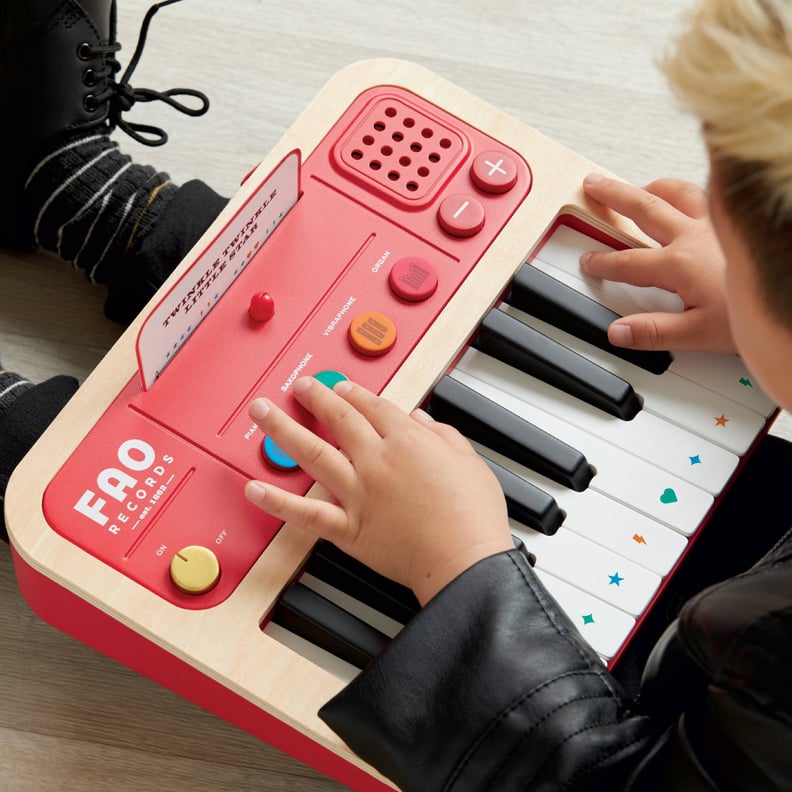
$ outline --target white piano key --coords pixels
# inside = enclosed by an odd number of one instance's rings
[[[579,261],[582,254],[587,251],[611,251],[615,249],[565,225],[560,225],[535,255],[537,259],[550,267],[556,272],[544,270],[553,275],[560,272],[572,279],[564,282],[620,314],[626,314],[638,311],[656,311],[677,312],[682,310],[683,304],[678,295],[656,287],[639,287],[615,281],[603,281],[586,276],[580,268]]]
[[[570,508],[565,525],[573,532],[604,546],[661,576],[665,576],[674,565],[687,547],[688,540],[674,531],[631,510],[624,514],[626,507],[592,490],[584,512],[577,508]],[[620,520],[624,516],[629,517],[627,521]]]
[[[507,307],[505,311],[629,382],[643,400],[644,411],[658,416],[735,454],[744,454],[764,427],[766,421],[762,415],[717,393],[668,370],[661,375],[653,374],[511,307]]]
[[[579,260],[581,255],[588,250],[609,251],[613,248],[567,226],[560,226],[535,255],[534,265],[548,274],[621,315],[644,311],[680,311],[684,307],[678,295],[657,288],[637,287],[627,284],[594,279],[580,271]],[[754,380],[739,357],[707,355],[703,353],[672,351],[674,361],[669,370],[753,410],[766,417],[774,411],[775,406]],[[743,381],[750,381],[750,386]]]
[[[510,520],[512,532],[524,541],[527,550],[536,555],[536,569],[543,570],[608,603],[635,617],[643,612],[659,587],[661,580],[660,576],[563,527],[554,536],[547,536],[523,527]]]
[[[688,540],[676,531],[590,488],[581,492],[570,490],[516,463],[500,454],[476,445],[477,450],[551,495],[566,514],[563,525],[571,531],[578,534],[619,554],[661,576],[667,575],[687,547]]]
[[[630,421],[624,421],[555,388],[477,350],[469,350],[458,364],[458,368],[481,378],[498,382],[500,387],[548,413],[638,456],[714,494],[719,494],[736,469],[739,459],[735,454],[649,412],[641,411]]]
[[[509,388],[509,376],[501,376],[497,386],[492,382],[473,375],[474,369],[468,366],[466,371],[456,369],[451,375],[489,398],[584,453],[590,463],[596,467],[597,473],[590,484],[591,488],[618,500],[688,536],[694,532],[713,504],[713,496],[688,482],[553,416],[527,403],[502,388]]]
[[[680,376],[702,385],[756,412],[766,418],[775,412],[776,406],[758,384],[755,379],[748,371],[740,358],[735,355],[724,355],[718,356],[699,352],[685,351],[674,351],[674,360],[669,370]]]
[[[539,568],[537,576],[572,622],[584,640],[600,655],[607,660],[613,658],[618,652],[635,625],[635,620],[623,611],[608,604],[553,575]]]

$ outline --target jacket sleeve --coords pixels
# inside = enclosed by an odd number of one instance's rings
[[[359,755],[408,792],[443,790],[454,792],[531,790],[618,789],[661,737],[657,721],[630,712],[631,702],[537,579],[525,556],[517,550],[488,557],[465,572],[428,603],[375,661],[320,710],[320,715]]]

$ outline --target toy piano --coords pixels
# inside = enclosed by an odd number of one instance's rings
[[[259,166],[141,315],[117,343],[15,472],[7,494],[7,520],[20,587],[34,611],[59,628],[357,790],[384,790],[393,785],[353,754],[317,716],[317,711],[400,625],[399,614],[345,587],[345,578],[404,605],[409,619],[409,597],[351,566],[298,530],[261,513],[243,499],[243,485],[254,477],[321,498],[324,494],[246,416],[250,400],[264,394],[307,423],[289,393],[295,378],[309,373],[329,384],[346,376],[410,409],[420,404],[466,432],[504,484],[516,536],[535,557],[537,573],[606,663],[613,666],[776,411],[736,359],[677,353],[622,358],[601,339],[612,316],[661,305],[674,310],[676,297],[656,290],[590,282],[579,273],[578,258],[585,249],[647,244],[634,227],[584,198],[580,184],[595,165],[423,68],[391,59],[353,64],[334,77]],[[361,645],[374,634],[373,651],[339,652],[321,634],[344,632],[347,615]],[[339,628],[321,623],[324,602],[339,616]]]

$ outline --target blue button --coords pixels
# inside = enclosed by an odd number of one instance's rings
[[[272,466],[280,470],[287,471],[293,471],[299,469],[299,465],[289,456],[267,435],[262,444],[262,452],[265,460]]]

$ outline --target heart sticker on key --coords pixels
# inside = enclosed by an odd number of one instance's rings
[[[677,502],[678,498],[676,492],[671,488],[666,488],[660,496],[660,501],[665,504],[671,504]]]

